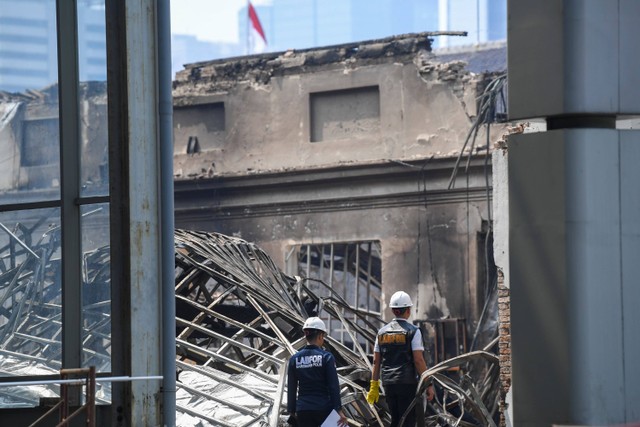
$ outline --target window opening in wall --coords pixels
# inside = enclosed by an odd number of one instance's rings
[[[380,96],[378,86],[365,87],[316,93],[310,94],[310,142],[316,142],[330,140],[346,139],[361,136],[370,136],[380,133]]]
[[[59,186],[59,120],[55,118],[23,120],[22,125],[22,140],[20,144],[20,165],[18,185],[24,189],[48,189]]]
[[[219,149],[224,146],[226,136],[225,117],[225,107],[223,102],[201,104],[185,107],[175,107],[173,112],[174,132],[174,139],[175,143],[174,152],[178,154],[184,153],[193,154],[197,152]]]
[[[349,305],[360,313],[380,316],[381,310],[381,246],[379,241],[364,241],[356,242],[297,245],[289,254],[297,254],[292,273],[308,279],[307,286],[323,298],[331,296],[332,290]],[[353,348],[352,338],[344,328],[340,319],[333,318],[326,313],[321,311],[319,315],[326,323],[331,337],[339,341],[349,347]],[[358,340],[368,354],[373,351],[360,334],[355,333]],[[343,312],[346,319],[354,320],[354,314],[349,312]],[[329,289],[322,285],[320,281],[327,285]],[[364,323],[358,325],[366,327]],[[287,264],[292,265],[289,259]]]
[[[54,164],[59,165],[59,148],[58,144],[59,138],[59,122],[57,118],[28,120],[23,120],[23,136],[21,148],[21,166],[42,166]]]
[[[439,319],[417,320],[413,323],[420,328],[424,337],[429,337],[425,341],[425,347],[428,365],[432,366],[441,362],[466,353],[468,348],[467,343],[466,320],[462,318],[449,318],[445,319]],[[452,370],[458,371],[457,367]]]

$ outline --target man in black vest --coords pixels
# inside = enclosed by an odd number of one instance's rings
[[[368,403],[372,404],[378,401],[379,395],[380,377],[384,386],[386,399],[392,418],[390,427],[398,427],[401,418],[415,396],[416,390],[420,375],[427,369],[423,354],[424,348],[421,331],[416,327],[407,321],[411,314],[412,300],[406,292],[398,291],[391,296],[389,305],[393,312],[395,318],[379,330],[375,343],[372,378],[367,396]],[[403,427],[414,427],[416,423],[415,406],[405,420]],[[433,399],[433,390],[430,386],[427,391],[428,400]]]

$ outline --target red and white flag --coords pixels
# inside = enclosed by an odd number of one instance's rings
[[[248,15],[249,37],[248,43],[249,45],[249,53],[261,53],[265,51],[267,46],[267,42],[265,34],[256,11],[251,2],[248,2]]]

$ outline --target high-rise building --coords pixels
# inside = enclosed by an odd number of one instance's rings
[[[57,82],[56,6],[54,0],[0,0],[0,90],[11,92],[23,91],[27,89],[40,89]],[[104,0],[78,0],[79,66],[80,81],[106,81],[106,52],[104,6]]]
[[[404,0],[400,2],[396,0],[272,0],[271,4],[255,6],[267,38],[269,51],[279,51],[345,43],[386,37],[400,34],[429,31],[468,31],[468,37],[436,37],[433,44],[434,48],[461,45],[470,45],[492,41],[506,39],[506,0]],[[242,8],[239,13],[239,40],[247,40],[247,8]]]
[[[439,47],[476,44],[506,39],[506,25],[507,21],[506,6],[506,0],[437,0],[438,18],[438,31],[467,31],[469,35],[465,38],[442,37],[434,46]]]
[[[29,88],[40,88],[57,81],[56,54],[55,33],[56,35],[55,2],[51,1],[15,0],[0,0],[0,90],[11,91],[19,91]]]
[[[402,34],[429,31],[468,31],[468,37],[441,36],[435,37],[432,44],[434,48],[476,44],[506,39],[506,0],[287,0],[272,0],[268,3],[254,5],[267,39],[266,51],[281,51],[339,44],[382,38]],[[247,7],[242,7],[238,13],[238,43],[206,42],[189,35],[173,34],[172,41],[173,71],[182,70],[182,64],[259,53],[252,50]]]

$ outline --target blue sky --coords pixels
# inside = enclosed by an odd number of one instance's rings
[[[171,0],[172,33],[193,35],[204,41],[238,42],[238,11],[247,4],[247,0]],[[270,4],[269,0],[251,0],[254,5]]]

